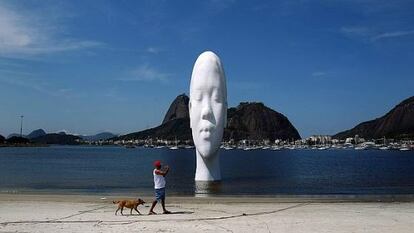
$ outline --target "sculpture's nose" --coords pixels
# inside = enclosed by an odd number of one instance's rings
[[[201,115],[202,119],[206,120],[210,120],[212,116],[213,112],[212,111],[211,105],[208,103],[206,103],[206,104],[202,109]]]

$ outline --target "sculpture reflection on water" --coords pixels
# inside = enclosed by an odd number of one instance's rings
[[[222,182],[220,181],[195,181],[195,196],[198,197],[207,197],[211,195],[220,194],[222,189]]]

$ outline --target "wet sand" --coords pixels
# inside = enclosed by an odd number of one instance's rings
[[[142,215],[135,213],[131,215],[129,209],[124,209],[124,216],[114,214],[116,206],[111,202],[124,197],[116,196],[107,197],[87,195],[24,195],[0,194],[0,232],[411,232],[414,227],[414,202],[408,199],[401,199],[396,202],[392,199],[382,200],[372,198],[368,200],[350,198],[346,199],[315,197],[304,198],[300,197],[172,197],[167,200],[167,208],[174,214],[166,215],[160,214],[151,216],[145,215],[148,213],[151,197],[143,197],[148,203],[138,208]],[[161,208],[157,205],[156,212],[161,213]]]

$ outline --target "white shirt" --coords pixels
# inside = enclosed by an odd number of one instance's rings
[[[164,176],[156,174],[155,171],[158,169],[154,169],[153,171],[154,179],[154,188],[157,189],[165,188],[166,183],[165,178]]]

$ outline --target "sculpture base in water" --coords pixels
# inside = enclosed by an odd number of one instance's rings
[[[195,184],[195,196],[198,197],[208,197],[213,195],[220,194],[221,190],[221,181],[196,181]]]

